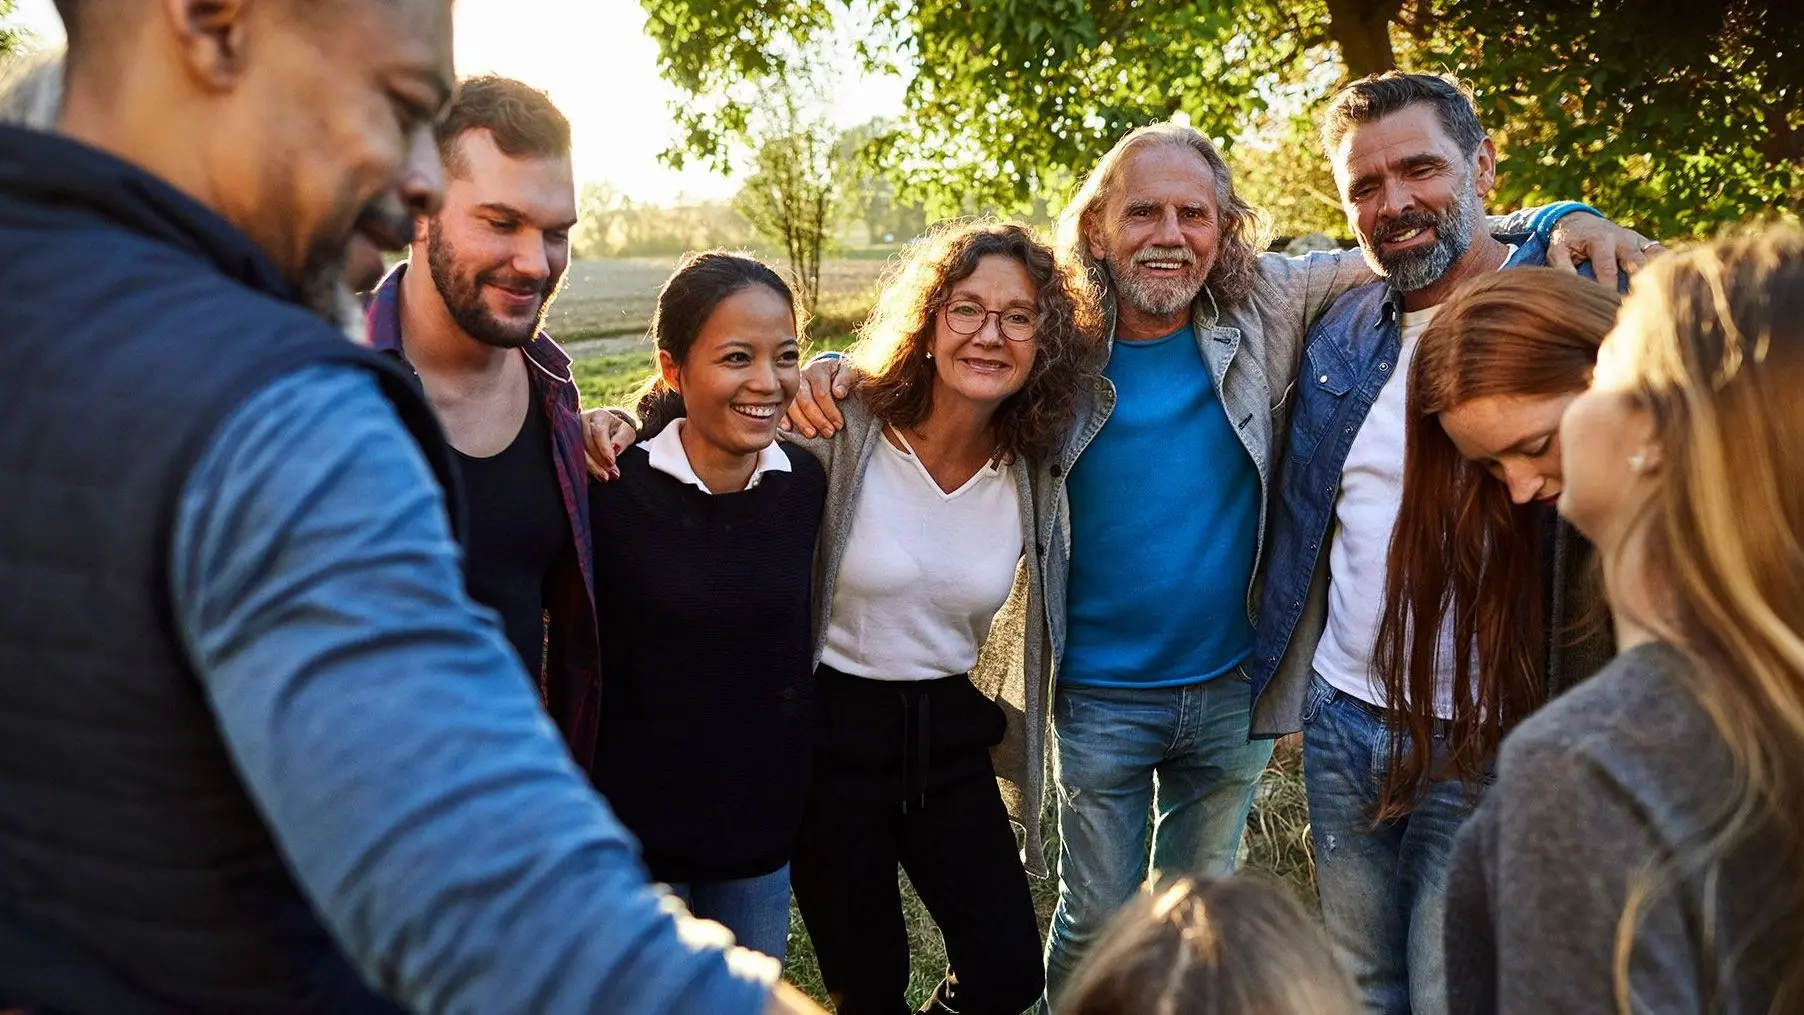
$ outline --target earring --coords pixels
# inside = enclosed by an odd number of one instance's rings
[[[932,360],[934,357],[932,351],[927,351],[924,357],[928,360]]]
[[[1645,470],[1647,463],[1645,452],[1637,451],[1629,457],[1628,462],[1629,468],[1634,472],[1638,474]]]

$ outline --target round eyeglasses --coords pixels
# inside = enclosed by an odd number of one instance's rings
[[[967,336],[979,333],[992,315],[997,318],[999,332],[1008,340],[1019,342],[1029,341],[1035,337],[1038,320],[1034,312],[1017,306],[1002,310],[990,310],[974,300],[958,300],[948,304],[942,309],[945,322],[954,333]]]

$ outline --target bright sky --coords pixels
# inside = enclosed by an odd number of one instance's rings
[[[678,93],[658,76],[656,44],[643,33],[645,15],[637,0],[457,0],[456,53],[459,74],[490,72],[517,78],[547,91],[574,124],[575,162],[579,181],[606,180],[639,202],[671,203],[678,198],[725,198],[737,189],[736,182],[694,167],[678,174],[661,164],[656,157],[676,136],[668,110]],[[902,83],[893,79],[863,77],[848,65],[836,93],[835,121],[843,127],[897,112],[901,106]],[[59,45],[63,34],[51,0],[19,0],[11,21],[29,28],[44,45]]]

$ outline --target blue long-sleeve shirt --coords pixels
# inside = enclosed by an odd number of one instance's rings
[[[170,565],[176,618],[236,766],[300,884],[347,954],[374,986],[421,1012],[754,1013],[764,1010],[776,964],[740,951],[729,958],[715,927],[672,914],[676,905],[648,883],[633,840],[574,767],[492,615],[467,599],[440,492],[419,452],[370,377],[352,367],[305,368],[254,394],[222,427],[188,479],[175,522]]]

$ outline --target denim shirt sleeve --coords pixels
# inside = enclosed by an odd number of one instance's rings
[[[1550,242],[1553,231],[1560,219],[1571,213],[1584,213],[1601,216],[1601,212],[1587,204],[1571,201],[1559,201],[1547,205],[1520,209],[1506,216],[1491,216],[1488,220],[1490,231],[1494,236],[1508,238],[1515,242],[1532,235],[1544,242]]]
[[[371,378],[353,367],[299,370],[255,394],[223,425],[188,480],[177,510],[170,563],[176,619],[239,773],[313,906],[368,981],[412,1010],[431,1013],[762,1012],[777,970],[769,959],[724,949],[724,931],[690,918],[646,879],[633,841],[570,760],[492,615],[467,599],[439,490],[418,450]]]

